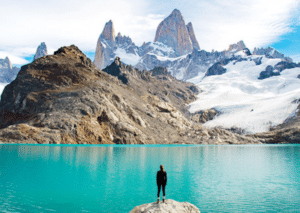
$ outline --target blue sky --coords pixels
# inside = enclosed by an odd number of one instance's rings
[[[264,47],[271,46],[288,56],[292,57],[296,63],[300,61],[300,10],[300,0],[225,0],[168,1],[160,0],[112,0],[108,1],[100,0],[87,0],[83,2],[78,0],[51,0],[47,1],[35,0],[4,0],[0,8],[0,58],[8,56],[14,64],[22,65],[30,62],[40,42],[46,42],[50,53],[62,46],[75,44],[93,60],[97,40],[106,22],[111,19],[114,24],[116,33],[120,32],[124,35],[130,36],[137,45],[141,45],[145,41],[153,41],[158,24],[176,8],[181,11],[186,23],[192,22],[200,48],[208,51],[215,50],[221,51],[228,48],[230,44],[243,40],[250,51],[255,47]]]

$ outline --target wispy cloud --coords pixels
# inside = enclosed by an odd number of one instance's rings
[[[228,47],[229,44],[235,43],[240,40],[244,40],[247,46],[251,49],[255,47],[265,46],[278,40],[283,35],[291,31],[291,26],[293,23],[294,18],[297,13],[297,8],[299,8],[299,0],[263,0],[265,1],[257,0],[246,1],[240,0],[229,0],[225,1],[219,0],[214,0],[212,1],[203,1],[199,2],[198,7],[205,8],[194,21],[196,35],[199,41],[201,48],[209,50],[213,48],[218,50],[222,50]]]

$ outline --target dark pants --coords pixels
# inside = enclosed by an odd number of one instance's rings
[[[165,196],[165,187],[166,185],[161,184],[163,185],[158,185],[158,192],[157,196],[158,198],[160,194],[160,190],[162,186],[163,196]]]

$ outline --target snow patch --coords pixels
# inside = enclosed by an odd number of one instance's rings
[[[155,57],[160,61],[177,61],[177,60],[179,61],[187,57],[187,53],[186,55],[184,55],[177,57],[174,58],[166,56],[159,56],[158,54],[151,53],[151,52],[146,54],[151,55],[157,56]]]
[[[150,44],[151,48],[152,46],[154,50],[158,50],[169,53],[174,53],[174,50],[170,47],[167,46],[160,42],[151,42]]]
[[[105,45],[102,41],[101,44],[105,49],[106,47],[106,43]]]
[[[135,65],[140,61],[141,57],[138,55],[133,54],[131,53],[127,53],[125,49],[120,48],[116,48],[118,49],[115,51],[116,56],[120,57],[122,62],[126,63],[124,64],[129,64],[134,66]]]

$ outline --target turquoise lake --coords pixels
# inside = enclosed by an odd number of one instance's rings
[[[171,199],[190,202],[198,207],[202,213],[207,212],[300,212],[300,145],[260,145],[218,146],[165,146],[161,145],[131,146],[105,145],[101,146],[41,145],[0,145],[0,212],[128,212],[138,205],[156,201],[156,173],[162,163],[168,175],[168,182],[166,188],[166,199]]]

